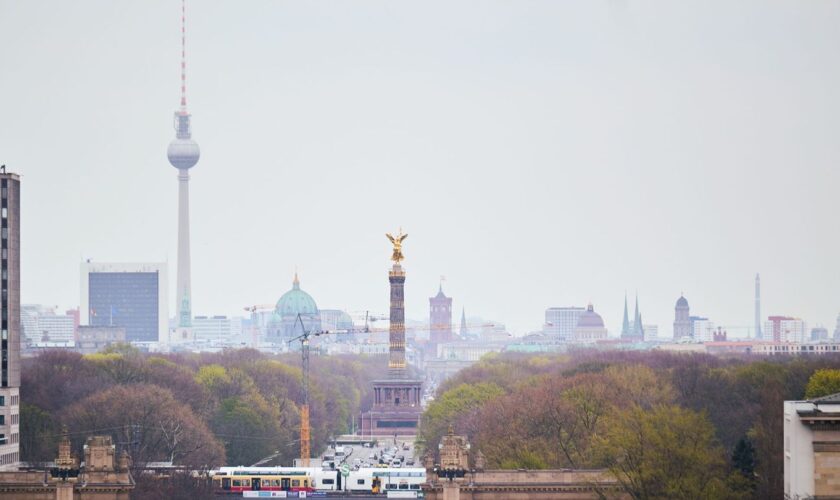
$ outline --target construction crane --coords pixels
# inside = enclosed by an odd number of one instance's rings
[[[244,307],[244,310],[251,314],[251,339],[252,347],[258,347],[259,343],[259,329],[258,312],[265,312],[275,310],[275,305],[269,304],[258,305],[260,304]]]
[[[302,334],[289,340],[288,342],[300,341],[301,345],[302,369],[303,401],[300,410],[300,443],[301,467],[309,467],[311,455],[311,439],[309,402],[310,398],[309,381],[309,342],[311,337],[332,334],[366,333],[370,331],[368,327],[368,318],[366,313],[365,320],[365,325],[363,329],[307,331],[303,322],[301,314],[299,312],[294,323],[293,330],[299,322]]]

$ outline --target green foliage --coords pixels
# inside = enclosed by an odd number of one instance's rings
[[[805,397],[809,399],[817,398],[837,393],[840,393],[840,370],[836,369],[820,369],[813,373],[808,381],[806,389]]]
[[[755,449],[751,442],[748,438],[742,438],[737,444],[733,452],[732,461],[736,470],[746,477],[752,477],[755,473]]]
[[[22,402],[20,406],[20,449],[22,461],[40,461],[42,457],[47,457],[56,453],[60,427],[56,418],[48,412],[33,404]]]
[[[651,487],[638,495],[629,479],[624,491],[634,498],[779,498],[783,488],[783,400],[840,393],[840,356],[757,357],[716,357],[708,355],[659,352],[609,352],[579,351],[569,355],[503,353],[483,359],[447,380],[438,390],[438,400],[427,408],[421,430],[421,439],[432,449],[450,422],[458,433],[467,434],[474,448],[486,455],[488,468],[540,467],[531,457],[536,457],[548,468],[584,468],[617,467],[618,450],[634,450],[618,438],[632,436],[627,430],[631,424],[649,433],[638,447],[648,450],[650,462],[634,477],[648,478],[646,484],[663,483],[665,490]],[[492,383],[504,392],[489,398],[477,398],[461,407],[459,397],[469,387]],[[669,485],[663,477],[653,474],[659,468],[680,479]],[[694,427],[701,430],[695,437],[688,434]],[[688,450],[682,449],[684,443],[694,443]],[[665,414],[673,423],[661,422]]]
[[[118,361],[123,359],[123,355],[121,353],[113,352],[106,352],[102,352],[94,353],[85,355],[85,359],[91,362],[101,364]]]
[[[479,383],[477,384],[462,384],[447,391],[429,405],[423,416],[420,432],[422,438],[428,443],[437,443],[447,431],[450,425],[456,426],[458,417],[477,409],[485,402],[501,396],[506,392],[494,383]]]
[[[105,354],[119,354],[127,357],[136,356],[140,356],[140,350],[128,343],[116,343],[108,346],[104,348],[101,352]]]
[[[508,458],[503,461],[500,468],[505,469],[528,469],[532,470],[537,469],[547,469],[549,467],[545,460],[532,451],[524,450],[517,453],[515,457]]]
[[[201,366],[195,376],[195,381],[212,391],[219,388],[231,384],[231,379],[224,367],[217,364]]]
[[[72,433],[76,447],[80,448],[85,435],[94,432],[111,434],[115,442],[138,441],[132,460],[138,466],[150,461],[168,461],[197,468],[211,468],[224,464],[224,451],[219,443],[210,432],[206,424],[187,406],[177,401],[170,390],[153,385],[141,384],[117,385],[93,394],[63,410],[61,417]]]
[[[154,356],[147,358],[147,362],[151,367],[158,368],[175,368],[179,365],[169,360],[161,357]]]
[[[731,497],[733,493],[728,489],[722,449],[714,443],[714,429],[705,416],[673,405],[657,405],[649,409],[634,405],[628,409],[613,415],[603,434],[596,437],[596,447],[625,490],[635,499],[668,499],[672,498],[699,499],[715,499]]]
[[[131,439],[125,430],[142,419],[148,437],[135,460],[175,458],[176,463],[187,461],[201,465],[226,463],[248,465],[269,455],[276,456],[270,465],[289,465],[299,452],[299,406],[302,396],[302,379],[299,354],[272,356],[248,349],[228,350],[213,354],[144,354],[129,346],[118,346],[100,353],[85,356],[65,351],[50,351],[23,361],[21,418],[23,457],[34,462],[53,460],[57,451],[55,441],[63,423],[79,439],[100,429],[116,427],[115,438],[122,443]],[[370,380],[384,378],[385,364],[364,361],[359,357],[340,356],[325,358],[313,356],[310,385],[312,396],[310,405],[313,451],[320,452],[326,445],[327,437],[348,431],[350,419],[371,403]],[[203,449],[184,449],[181,444],[197,443],[204,443]],[[167,419],[156,421],[154,415],[164,415]],[[143,394],[146,389],[159,392]]]
[[[214,431],[224,443],[229,465],[250,465],[271,454],[278,444],[276,440],[277,435],[276,420],[269,418],[272,413],[264,402],[255,400],[241,400],[237,398],[229,398],[222,401],[218,412],[213,420],[212,425]]]

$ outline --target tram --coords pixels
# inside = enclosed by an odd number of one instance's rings
[[[426,471],[422,468],[362,468],[352,471],[346,476],[335,470],[325,470],[320,468],[288,467],[222,467],[212,473],[215,493],[223,495],[238,494],[247,491],[303,491],[310,492],[343,491],[378,494],[393,491],[420,491],[422,485],[426,480]]]
[[[315,491],[313,479],[308,471],[292,468],[223,468],[213,473],[214,490],[218,493],[240,493],[246,491],[277,491],[310,492]]]

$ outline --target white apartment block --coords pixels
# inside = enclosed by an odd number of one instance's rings
[[[802,343],[810,339],[809,335],[806,337],[807,326],[803,320],[796,318],[782,318],[784,319],[769,320],[764,323],[762,332],[764,340],[771,341],[798,343]]]
[[[693,330],[693,338],[695,342],[710,342],[714,340],[715,327],[713,322],[707,319],[699,319],[692,322]]]
[[[553,307],[545,310],[545,323],[543,331],[554,340],[565,342],[571,340],[575,329],[577,327],[580,316],[587,310],[583,307]]]

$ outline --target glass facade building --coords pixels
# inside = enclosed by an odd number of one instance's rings
[[[159,316],[158,303],[159,273],[129,272],[121,273],[89,273],[90,313],[90,326],[113,326],[125,328],[128,341],[157,341]]]
[[[112,263],[93,263],[87,262],[82,265],[81,324],[88,326],[124,328],[127,342],[158,342],[167,338],[168,322],[166,291],[167,282],[165,264],[159,263],[118,264]]]

